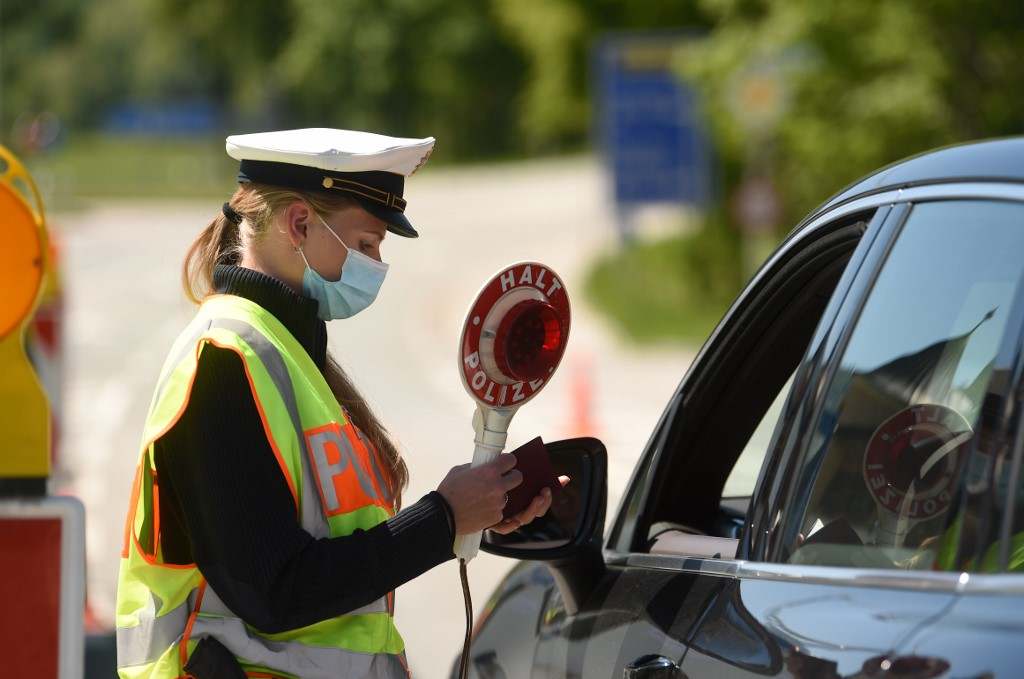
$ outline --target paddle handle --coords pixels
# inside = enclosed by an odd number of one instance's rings
[[[454,541],[453,550],[458,559],[462,559],[468,562],[477,555],[482,535],[482,531],[468,534],[458,535]],[[476,440],[472,464],[473,468],[490,462],[497,458],[502,451],[504,447],[486,443]]]

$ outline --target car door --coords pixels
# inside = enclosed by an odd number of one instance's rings
[[[1008,638],[1024,629],[1019,576],[976,576],[973,572],[1007,567],[1010,542],[1003,518],[1012,512],[1020,465],[1015,384],[1019,382],[1024,232],[1024,205],[1010,201],[951,199],[896,205],[888,214],[830,328],[820,328],[795,376],[794,387],[779,422],[745,525],[739,560],[683,559],[676,566],[720,582],[720,592],[691,637],[679,676],[937,677],[959,664],[971,676],[1012,667]],[[965,632],[989,625],[1003,645],[1001,666],[998,650]],[[992,589],[1019,597],[1015,605],[992,596]]]
[[[875,209],[846,214],[798,232],[781,247],[752,281],[699,354],[663,416],[632,479],[607,544],[605,574],[593,593],[574,610],[567,610],[557,587],[550,588],[539,622],[532,678],[619,677],[640,657],[654,655],[681,662],[694,629],[719,598],[727,581],[694,570],[645,561],[651,530],[681,530],[707,538],[718,537],[718,549],[734,549],[765,448],[764,433],[755,431],[773,402],[778,402],[821,318],[837,311],[828,304],[836,293],[841,297],[853,278],[843,272],[861,267],[866,249],[859,247]],[[728,481],[740,491],[723,503],[722,495]],[[760,442],[760,454],[750,454],[750,441]],[[681,481],[675,489],[668,479]]]

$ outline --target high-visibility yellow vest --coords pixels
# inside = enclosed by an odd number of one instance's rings
[[[116,626],[119,676],[125,679],[178,677],[200,638],[213,636],[233,653],[250,676],[299,678],[378,677],[408,677],[403,641],[393,623],[393,592],[358,610],[299,629],[270,634],[252,628],[227,608],[194,564],[168,564],[163,561],[160,535],[159,484],[156,474],[154,443],[175,424],[187,405],[199,355],[207,343],[234,351],[241,357],[265,431],[295,501],[298,521],[314,538],[344,536],[358,529],[368,529],[394,515],[391,476],[383,473],[376,449],[351,423],[308,353],[272,314],[248,299],[230,295],[213,295],[203,302],[196,316],[174,343],[165,363],[149,409],[126,524],[117,595]]]

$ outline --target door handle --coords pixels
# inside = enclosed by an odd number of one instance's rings
[[[624,668],[623,679],[688,679],[675,662],[663,656],[649,654],[636,659]]]

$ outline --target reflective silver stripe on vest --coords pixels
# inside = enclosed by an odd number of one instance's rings
[[[195,639],[202,636],[213,636],[242,661],[293,674],[304,679],[337,679],[341,677],[359,677],[389,679],[408,676],[402,663],[401,655],[381,653],[371,654],[335,648],[311,646],[295,642],[280,642],[267,640],[252,634],[239,619],[198,616],[193,624],[191,638]]]
[[[138,612],[140,624],[136,626],[116,629],[117,667],[127,667],[148,664],[154,662],[182,637],[189,616],[194,607],[198,590],[193,589],[186,601],[162,616],[156,617],[155,613],[162,605],[158,596],[151,592],[151,599],[146,608]],[[238,619],[207,584],[200,609],[203,614],[221,616],[234,620]],[[353,615],[388,612],[387,596],[378,599],[363,607],[350,611],[345,615]],[[299,641],[287,643],[288,649],[304,647]],[[191,638],[196,639],[198,626],[194,625]],[[257,643],[271,643],[254,636]],[[217,637],[228,646],[225,639]]]
[[[138,612],[140,624],[131,628],[116,628],[116,642],[117,664],[118,668],[148,664],[156,661],[168,648],[177,643],[183,633],[194,602],[196,590],[192,590],[186,601],[164,615],[157,617],[156,612],[162,604],[158,596],[150,591],[151,599],[146,608]]]
[[[317,486],[309,466],[307,449],[293,384],[284,361],[276,347],[259,331],[249,323],[237,319],[225,318],[217,318],[212,321],[212,328],[223,328],[235,333],[245,341],[260,359],[280,394],[293,425],[300,450],[300,465],[302,472],[302,494],[300,505],[302,527],[315,538],[329,537],[329,527],[322,510],[316,490]]]
[[[207,582],[200,608],[201,613],[227,617],[237,617],[227,606]]]
[[[370,603],[362,607],[344,613],[344,615],[357,615],[373,613],[390,613],[387,594]]]
[[[211,326],[212,321],[208,320],[198,320],[190,324],[195,326],[187,342],[183,343],[177,354],[174,357],[172,361],[168,364],[169,368],[167,375],[157,384],[153,405],[158,404],[169,378],[173,373],[179,364],[183,361],[190,351],[194,351],[196,342]]]

